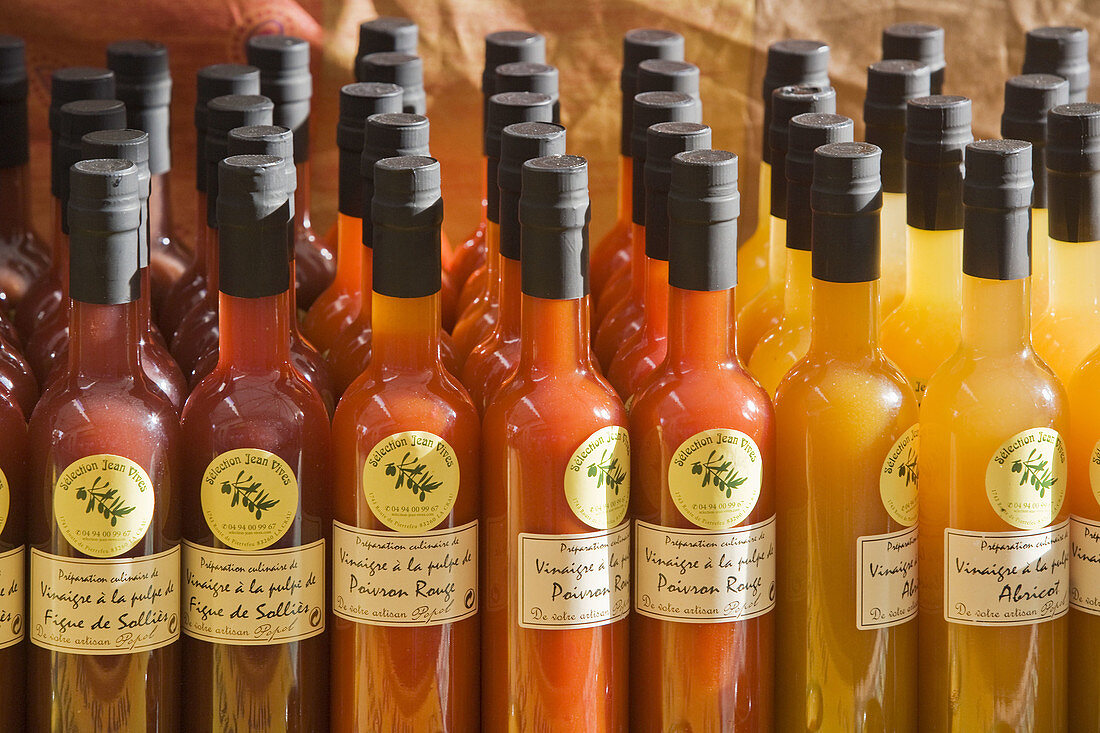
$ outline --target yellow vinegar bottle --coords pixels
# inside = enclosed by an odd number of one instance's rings
[[[906,376],[920,401],[929,379],[938,367],[954,353],[959,342],[960,300],[960,277],[963,219],[962,203],[963,151],[971,139],[971,100],[958,96],[931,96],[911,100],[907,107],[904,152],[906,164],[906,198],[908,231],[905,297],[899,306],[884,319],[881,338],[884,351]]]
[[[916,730],[917,592],[917,402],[907,382],[882,351],[878,341],[879,242],[881,197],[880,149],[872,144],[845,142],[817,147],[813,164],[812,340],[808,353],[781,382],[776,399],[777,453],[777,618],[776,702],[778,733],[817,731],[912,732]]]
[[[919,534],[921,585],[919,600],[919,690],[921,731],[963,733],[978,731],[1067,732],[1067,614],[1069,594],[1069,530],[1065,506],[1067,402],[1062,384],[1035,353],[1030,340],[1030,259],[1028,254],[1031,190],[1031,146],[1024,141],[1003,140],[972,143],[966,148],[965,213],[961,342],[958,351],[932,376],[920,411]]]
[[[814,150],[824,144],[853,140],[854,121],[846,117],[832,114],[805,113],[793,117],[789,123],[787,135],[775,141],[784,147],[787,209],[786,240],[786,277],[780,321],[762,337],[753,352],[748,364],[750,371],[773,398],[783,376],[806,354],[810,341],[811,220],[811,188],[814,170]]]
[[[1049,190],[1049,253],[1048,270],[1049,298],[1046,312],[1034,323],[1033,336],[1036,350],[1062,380],[1067,383],[1075,370],[1100,343],[1100,232],[1090,226],[1100,207],[1100,104],[1075,103],[1053,107],[1047,117],[1046,167]]]

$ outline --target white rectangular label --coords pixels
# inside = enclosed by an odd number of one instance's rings
[[[0,649],[12,646],[22,641],[25,635],[25,550],[22,546],[0,554]]]
[[[630,605],[630,525],[629,520],[613,529],[581,534],[542,534],[520,533],[518,537],[518,558],[519,626],[526,628],[549,630],[585,628],[609,624],[627,617]]]
[[[918,606],[917,525],[896,532],[877,535],[861,536],[857,538],[857,630],[870,630],[902,624],[916,617]]]
[[[1100,616],[1100,523],[1075,516],[1070,517],[1070,543],[1071,549],[1070,572],[1070,605],[1077,610]]]
[[[635,609],[644,615],[672,622],[716,623],[751,619],[771,611],[775,604],[775,516],[762,522],[723,531],[671,528],[639,521],[635,521]]]

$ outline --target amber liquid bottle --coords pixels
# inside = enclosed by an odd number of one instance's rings
[[[486,409],[483,425],[484,531],[483,548],[482,672],[484,729],[496,731],[576,730],[623,733],[628,727],[628,616],[630,604],[630,526],[626,517],[630,487],[630,453],[625,410],[611,387],[597,372],[591,357],[588,323],[587,228],[589,213],[586,160],[576,156],[550,156],[527,161],[523,166],[520,208],[523,289],[520,363]]]
[[[189,730],[319,731],[328,727],[328,640],[326,636],[326,535],[328,518],[330,442],[328,418],[321,396],[290,364],[290,273],[287,228],[292,221],[291,189],[283,159],[275,156],[232,156],[220,163],[219,179],[219,364],[189,396],[183,415],[183,627],[186,676],[184,686]]]
[[[775,599],[774,419],[767,395],[737,361],[734,345],[734,290],[736,279],[737,158],[724,151],[698,150],[677,154],[672,160],[668,215],[669,328],[667,356],[634,399],[630,416],[633,485],[631,511],[635,521],[635,615],[631,622],[631,730],[641,733],[687,730],[726,731],[772,731],[773,610]]]
[[[24,543],[26,520],[26,422],[22,411],[12,392],[0,387],[0,433],[5,437],[0,443],[0,587],[4,591],[0,596],[0,728],[13,731],[25,730],[26,658],[26,590],[25,573],[26,551]]]
[[[336,486],[333,531],[332,731],[421,730],[472,733],[480,730],[478,585],[479,435],[478,415],[466,392],[440,361],[440,226],[443,214],[438,163],[429,157],[387,158],[376,165],[374,175],[373,355],[368,368],[341,400],[334,422]]]
[[[180,524],[178,486],[178,417],[166,398],[151,387],[140,366],[138,242],[140,207],[136,166],[127,160],[80,161],[72,169],[70,204],[71,341],[67,371],[47,391],[31,416],[28,486],[29,604],[28,723],[30,731],[175,731],[180,726]]]

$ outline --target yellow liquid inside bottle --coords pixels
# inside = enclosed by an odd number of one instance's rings
[[[881,341],[884,351],[905,375],[920,401],[930,378],[937,368],[955,352],[959,342],[960,296],[960,276],[962,256],[962,229],[934,231],[908,227],[906,293],[901,305],[883,321]]]
[[[920,412],[920,495],[919,538],[921,574],[919,627],[920,731],[957,733],[1026,731],[1030,733],[1066,732],[1067,618],[1023,625],[979,626],[945,621],[945,529],[991,532],[1020,532],[997,512],[987,494],[986,474],[992,460],[1007,440],[1028,429],[1050,428],[1065,436],[1067,412],[1063,387],[1031,348],[1028,279],[1000,281],[963,276],[962,344],[931,380]],[[1051,526],[1067,519],[1064,503]]]
[[[880,216],[881,228],[881,258],[879,289],[880,305],[879,309],[880,317],[884,318],[901,304],[906,291],[906,264],[907,210],[906,197],[904,193],[883,192],[883,202]]]
[[[1032,208],[1031,251],[1032,286],[1031,291],[1031,307],[1033,318],[1037,318],[1041,314],[1045,313],[1049,300],[1048,264],[1049,258],[1048,229],[1048,209]]]
[[[1049,238],[1049,297],[1046,310],[1033,326],[1033,339],[1036,351],[1066,385],[1076,369],[1100,343],[1100,242],[1064,242]]]
[[[737,254],[738,280],[738,301],[746,303],[763,289],[769,279],[770,203],[771,165],[761,161],[759,173],[758,212],[756,229],[749,239],[740,247]]]
[[[769,257],[768,280],[765,286],[739,312],[736,325],[737,355],[743,363],[747,363],[753,351],[762,337],[778,323],[782,312],[786,275],[786,219],[770,216],[769,234],[770,238],[768,249]]]
[[[877,283],[836,283],[813,280],[813,337],[809,351],[783,382],[776,397],[777,433],[777,732],[786,733],[849,731],[905,733],[916,730],[916,692],[917,626],[915,618],[893,626],[860,630],[857,626],[857,538],[907,529],[889,515],[879,494],[883,464],[898,440],[917,422],[917,403],[907,383],[877,345]]]
[[[777,324],[762,337],[753,351],[748,363],[749,370],[758,380],[770,396],[774,397],[779,384],[788,371],[805,355],[810,344],[810,308],[811,252],[787,248],[786,253],[786,283],[783,295],[782,311]]]

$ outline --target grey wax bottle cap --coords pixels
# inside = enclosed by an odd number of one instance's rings
[[[1001,119],[1001,136],[1006,139],[1025,140],[1033,144],[1032,159],[1034,185],[1032,203],[1033,208],[1047,208],[1047,181],[1045,157],[1048,112],[1053,108],[1068,102],[1068,82],[1060,77],[1047,74],[1027,74],[1011,78],[1005,83],[1004,110]]]
[[[872,144],[859,142],[835,142],[815,149],[811,200],[813,223],[812,248],[812,274],[815,279],[845,283],[870,281],[879,278],[880,260],[880,214],[882,199],[880,164],[881,150]]]
[[[1030,212],[1032,180],[1031,144],[1024,141],[1010,140],[987,140],[968,144],[965,154],[966,175],[963,191],[965,214],[963,250],[963,273],[974,277],[998,280],[1019,280],[1030,275]]]
[[[905,140],[907,221],[910,226],[925,230],[960,230],[963,224],[962,191],[964,149],[973,139],[971,131],[971,102],[967,97],[934,95],[909,101],[907,108]]]
[[[495,82],[495,69],[501,65],[516,62],[546,63],[545,37],[537,33],[517,30],[507,30],[491,33],[485,36],[484,49],[485,62],[481,82],[482,95],[486,98],[496,93]]]
[[[644,175],[645,197],[645,251],[648,258],[668,261],[669,253],[669,191],[671,183],[671,171],[672,159],[675,155],[686,151],[707,149],[711,147],[711,127],[700,123],[682,122],[667,122],[653,125],[648,128]]]
[[[423,60],[417,55],[392,52],[370,54],[360,58],[357,63],[356,79],[361,82],[375,82],[392,83],[402,87],[403,93],[403,112],[415,114],[424,114],[426,110],[426,97],[423,85]]]
[[[553,122],[553,108],[552,99],[547,95],[528,92],[508,92],[493,95],[489,100],[487,109],[488,121],[485,127],[484,151],[486,156],[487,203],[487,216],[490,221],[500,224],[500,204],[498,192],[497,170],[499,163],[502,130],[509,125],[524,122]]]
[[[221,160],[228,156],[228,134],[233,128],[255,125],[269,125],[273,123],[273,112],[274,106],[271,100],[262,95],[224,95],[210,100],[207,105],[206,134],[204,141],[207,175],[207,225],[213,228],[217,228],[218,166]]]
[[[443,217],[443,205],[440,186],[440,168],[437,160],[425,156],[404,156],[382,159],[375,164],[372,215],[374,232],[373,255],[373,290],[381,295],[400,298],[420,298],[438,293],[441,287],[440,228]]]
[[[497,176],[500,204],[500,252],[503,257],[515,261],[521,259],[520,240],[519,205],[521,192],[523,164],[528,160],[541,157],[563,155],[566,148],[566,130],[561,125],[542,122],[524,122],[506,126],[501,133],[501,150]]]
[[[68,214],[70,222],[69,292],[72,299],[83,303],[111,305],[133,302],[141,296],[139,270],[139,230],[142,224],[138,169],[131,161],[117,159],[95,159],[75,162],[70,171]]]
[[[726,290],[737,285],[737,218],[740,212],[737,184],[737,156],[730,152],[718,150],[696,150],[679,153],[672,158],[669,198],[669,285],[681,289],[700,291]]]
[[[788,130],[790,119],[800,114],[815,113],[833,114],[836,109],[836,93],[832,87],[809,84],[799,84],[776,88],[772,94],[770,127],[765,131],[771,153],[770,161],[772,168],[770,199],[771,215],[786,219],[787,211],[787,194],[785,157],[788,145]]]
[[[247,62],[260,69],[260,93],[274,102],[273,123],[292,129],[295,137],[295,162],[301,164],[309,160],[309,125],[312,91],[312,77],[310,71],[310,44],[303,39],[285,35],[260,35],[249,38],[246,45]]]
[[[854,124],[852,120],[841,115],[818,113],[796,115],[789,123],[788,148],[785,158],[785,174],[787,185],[786,248],[810,252],[812,241],[812,213],[810,201],[814,174],[814,151],[824,145],[840,142],[852,142],[854,138]]]
[[[69,195],[70,167],[81,159],[82,137],[89,132],[112,129],[116,130],[126,128],[125,106],[118,100],[97,100],[82,100],[66,103],[59,112],[59,136],[56,153],[53,158],[51,182],[51,193],[60,200],[62,213],[62,231],[68,233],[68,208],[66,204]]]
[[[667,59],[648,59],[643,61],[638,65],[637,76],[637,93],[652,91],[669,91],[686,93],[700,100],[699,86],[700,78],[700,69],[695,65],[686,61]]]
[[[882,51],[883,59],[905,59],[917,61],[927,66],[930,72],[931,94],[942,94],[946,62],[944,53],[945,35],[944,29],[935,25],[923,23],[899,23],[886,27],[882,33]]]
[[[532,297],[560,300],[581,298],[588,294],[588,269],[589,259],[588,224],[590,217],[588,188],[587,162],[582,156],[558,155],[533,159],[523,163],[520,205],[522,293]]]
[[[282,125],[254,125],[235,128],[229,132],[227,142],[227,156],[256,155],[273,156],[283,160],[286,179],[284,185],[289,195],[289,213],[292,220],[295,212],[293,195],[297,187],[297,173],[293,158],[294,139],[292,131]],[[288,236],[289,258],[294,258],[293,236]]]
[[[363,197],[361,163],[367,118],[375,114],[398,113],[402,112],[402,89],[399,85],[377,82],[360,82],[343,86],[340,91],[339,114],[336,137],[339,156],[338,204],[340,213],[357,219],[363,216]]]
[[[644,60],[655,59],[675,60],[682,61],[684,57],[684,39],[682,35],[672,31],[657,29],[636,29],[626,32],[623,41],[623,64],[620,76],[621,104],[620,154],[625,157],[631,157],[632,153],[631,135],[634,97],[641,91],[638,87],[638,67]]]
[[[430,124],[427,117],[408,113],[375,114],[368,118],[365,125],[364,147],[360,162],[360,176],[362,188],[362,210],[359,215],[363,218],[362,239],[364,246],[372,247],[374,228],[371,224],[373,215],[372,211],[375,165],[379,160],[395,157],[429,157]]]
[[[1088,242],[1100,239],[1100,105],[1092,103],[1073,103],[1053,107],[1047,117],[1045,160],[1049,194],[1049,235],[1060,242]]]
[[[764,113],[762,144],[762,158],[765,163],[772,164],[772,155],[769,140],[769,131],[771,127],[773,93],[778,88],[795,85],[807,85],[825,88],[829,86],[828,66],[830,58],[830,50],[828,45],[818,41],[798,39],[784,39],[771,44],[767,51],[765,74],[762,89]]]
[[[194,122],[196,129],[196,189],[201,192],[205,192],[207,188],[206,173],[206,161],[204,149],[207,124],[207,105],[210,100],[225,95],[256,95],[260,93],[260,70],[253,66],[236,64],[215,64],[201,68],[196,76],[197,93],[194,111]]]
[[[495,85],[496,93],[515,92],[530,92],[544,94],[552,99],[552,123],[560,124],[559,73],[556,67],[544,63],[524,62],[515,62],[498,66],[495,72]]]
[[[87,99],[114,99],[116,95],[116,78],[114,73],[108,69],[92,67],[66,67],[56,70],[51,77],[51,98],[48,117],[50,130],[56,136],[60,131],[60,108],[68,102]]]
[[[142,224],[139,228],[139,268],[148,267],[150,252],[148,218],[148,200],[150,195],[149,142],[149,134],[141,130],[127,129],[119,130],[102,130],[86,133],[81,140],[81,158],[85,160],[96,159],[117,159],[130,161],[137,167],[139,187],[139,199],[142,204]]]
[[[405,17],[382,16],[360,24],[358,47],[356,55],[357,58],[373,53],[384,52],[394,52],[416,54],[418,49],[418,25]]]
[[[929,96],[930,92],[930,68],[921,62],[908,59],[890,59],[871,64],[868,68],[867,92],[864,103],[865,138],[882,149],[882,174],[884,192],[905,193],[905,173],[904,140],[907,100]]]
[[[0,34],[0,102],[15,101],[26,98],[28,91],[28,81],[25,56],[25,43],[23,39],[17,36]]]
[[[1069,81],[1069,102],[1084,102],[1087,98],[1090,79],[1090,70],[1088,56],[1089,31],[1076,27],[1040,27],[1027,32],[1025,42],[1025,52],[1022,74],[1040,73],[1057,75]]]
[[[218,197],[216,214],[219,228],[219,291],[228,295],[243,298],[261,298],[285,292],[290,288],[290,262],[287,253],[292,217],[289,201],[292,193],[288,188],[285,158],[266,155],[233,155],[218,162]]]
[[[20,37],[0,34],[0,140],[5,141],[0,147],[0,168],[18,167],[26,164],[29,159],[29,135],[27,106],[28,82],[25,59],[25,43]]]
[[[632,222],[643,226],[645,222],[645,180],[644,176],[648,127],[663,122],[701,122],[701,107],[698,100],[685,93],[675,92],[644,92],[635,95],[632,114],[631,153],[633,171],[632,196]]]
[[[107,48],[107,65],[116,74],[116,97],[126,104],[128,126],[133,129],[143,130],[149,134],[149,167],[152,175],[160,175],[170,170],[169,107],[171,102],[172,82],[169,70],[167,48],[160,42],[141,40],[125,40],[110,44]]]

